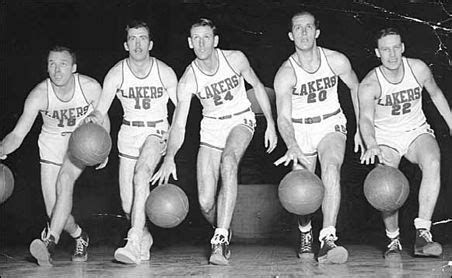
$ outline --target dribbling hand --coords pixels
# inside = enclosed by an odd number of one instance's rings
[[[366,151],[365,151],[361,157],[361,164],[367,164],[365,165],[373,164],[379,161],[375,161],[375,157],[377,157],[380,162],[383,162],[383,158],[381,148],[377,145],[369,147]]]
[[[165,158],[160,168],[152,177],[150,181],[153,185],[157,183],[159,185],[168,183],[170,176],[173,176],[174,180],[178,180],[177,176],[176,167],[174,160],[175,159],[167,159]]]
[[[296,145],[289,148],[288,149],[285,155],[280,158],[276,161],[273,164],[277,166],[283,163],[284,163],[284,167],[289,165],[292,160],[294,164],[295,165],[300,164],[304,166],[306,169],[311,164],[307,157],[306,157],[298,146],[299,145]]]

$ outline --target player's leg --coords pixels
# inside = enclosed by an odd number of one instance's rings
[[[197,178],[198,196],[201,212],[206,219],[213,227],[217,227],[217,204],[216,200],[219,174],[219,170],[222,150],[207,146],[201,145],[198,152],[197,161]]]
[[[141,149],[139,157],[136,163],[133,180],[134,196],[132,208],[131,221],[132,226],[128,233],[127,237],[128,241],[125,247],[117,249],[115,253],[115,259],[124,263],[133,263],[138,264],[141,260],[141,248],[143,236],[145,236],[146,242],[143,246],[143,259],[148,260],[149,258],[149,250],[152,244],[152,238],[146,227],[145,203],[149,193],[149,182],[161,157],[162,146],[160,142],[160,138],[151,134],[146,139]]]
[[[337,216],[339,209],[341,196],[340,187],[340,171],[344,157],[346,137],[342,132],[330,132],[325,135],[318,145],[318,155],[321,168],[321,177],[325,189],[324,194],[324,198],[322,203],[323,221],[323,225],[319,235],[319,239],[321,243],[321,248],[318,255],[318,261],[324,263],[345,263],[348,257],[348,252],[344,247],[336,245],[335,242],[337,239],[335,225],[336,227]]]
[[[422,178],[419,191],[419,212],[418,217],[413,221],[416,229],[416,240],[414,250],[415,255],[422,256],[440,256],[442,253],[442,248],[440,244],[432,240],[432,236],[430,232],[431,224],[431,220],[439,193],[440,189],[440,153],[438,145],[434,137],[431,134],[425,133],[415,139],[409,147],[406,157],[410,162],[418,164],[422,172]]]
[[[382,212],[382,216],[385,227],[386,233],[388,240],[386,249],[383,256],[387,259],[400,259],[402,247],[400,241],[400,232],[398,222],[398,210],[390,212]],[[383,161],[379,162],[391,167],[398,168],[400,163],[401,157],[400,153],[395,149],[389,146],[385,145],[380,145],[382,152]]]
[[[313,243],[313,238],[311,220],[311,215],[297,215],[298,228],[300,232],[299,236],[299,240],[297,248],[297,256],[304,261],[310,261],[314,259],[314,255],[312,247]],[[307,157],[310,163],[306,169],[314,173],[316,169],[317,157],[317,153],[312,155],[308,155]],[[293,166],[293,170],[304,169],[304,167],[298,164]]]
[[[238,166],[241,159],[252,138],[255,129],[245,125],[238,125],[232,129],[228,136],[224,150],[221,156],[220,170],[221,178],[221,188],[219,189],[217,207],[217,227],[214,235],[211,241],[212,247],[212,253],[210,259],[210,263],[223,265],[228,264],[228,260],[230,253],[228,249],[229,241],[229,230],[235,206],[237,195],[237,180]]]
[[[60,236],[66,224],[72,209],[73,188],[76,180],[79,177],[83,170],[75,165],[67,158],[65,158],[58,175],[56,183],[56,202],[52,214],[50,227],[48,231],[42,233],[42,239],[38,239],[33,241],[30,246],[30,252],[38,261],[39,265],[47,265],[51,264],[51,258],[52,250],[58,242]]]
[[[119,188],[122,208],[125,214],[127,219],[130,220],[131,213],[133,200],[133,177],[136,163],[138,158],[119,156]]]

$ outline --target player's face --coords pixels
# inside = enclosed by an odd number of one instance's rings
[[[302,14],[304,15],[295,16],[292,20],[292,30],[288,34],[290,39],[295,42],[295,47],[302,50],[306,50],[311,49],[315,46],[316,40],[320,34],[320,30],[316,29],[315,20],[313,16],[309,14]]]
[[[129,52],[129,56],[130,58],[138,61],[146,59],[149,57],[149,52],[152,48],[153,44],[149,37],[149,34],[146,28],[142,27],[132,28],[128,30],[127,40],[124,44],[125,49]]]
[[[69,83],[73,74],[76,72],[76,66],[73,62],[71,54],[67,51],[55,52],[57,51],[51,51],[49,54],[47,64],[47,68],[50,79],[56,86],[63,86]]]
[[[189,46],[194,52],[198,59],[203,60],[207,59],[212,56],[213,50],[218,44],[218,36],[214,34],[212,28],[208,26],[198,26],[200,27],[195,27],[191,29],[190,33],[190,37],[188,38]]]
[[[384,67],[391,69],[397,69],[401,66],[402,62],[402,55],[404,51],[404,45],[401,41],[401,37],[398,35],[388,35],[383,37],[378,40],[378,47],[376,50],[376,54],[380,59]]]

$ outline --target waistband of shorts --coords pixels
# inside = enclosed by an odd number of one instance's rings
[[[125,119],[123,119],[122,122],[122,124],[130,126],[139,127],[156,127],[157,124],[162,122],[164,121],[163,119],[155,121],[129,121]]]
[[[233,118],[231,117],[235,116],[240,115],[245,113],[251,111],[251,109],[249,106],[248,108],[242,111],[235,113],[227,115],[224,115],[219,117],[203,116],[206,118],[213,119],[217,119],[221,120]]]
[[[340,107],[339,109],[336,110],[336,111],[322,115],[312,117],[302,118],[296,119],[292,118],[292,122],[297,123],[307,124],[320,123],[321,121],[331,117],[340,113],[341,111]]]

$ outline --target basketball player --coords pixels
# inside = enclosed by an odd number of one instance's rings
[[[256,96],[267,121],[267,128],[265,134],[265,144],[268,152],[272,152],[277,143],[277,139],[269,101],[263,85],[250,66],[246,57],[241,51],[228,51],[217,48],[219,38],[215,26],[211,20],[202,18],[191,26],[188,41],[189,47],[194,50],[196,58],[186,69],[178,85],[178,103],[173,124],[169,135],[167,152],[162,165],[158,172],[153,176],[153,182],[167,182],[171,175],[177,180],[176,168],[174,157],[181,146],[185,135],[185,129],[191,98],[194,94],[198,97],[203,107],[203,118],[201,122],[201,139],[197,163],[197,176],[199,200],[202,212],[208,222],[216,228],[210,243],[212,248],[209,262],[213,264],[227,265],[230,254],[228,247],[231,235],[229,229],[235,205],[237,192],[237,172],[239,162],[253,135],[255,126],[255,117],[250,108],[250,102],[247,97],[244,83],[244,79],[254,88]],[[221,185],[217,199],[218,182],[221,175]]]
[[[167,105],[169,97],[176,105],[176,96],[177,78],[175,72],[167,65],[155,57],[151,57],[149,52],[153,46],[149,27],[144,21],[134,21],[126,26],[126,41],[123,46],[129,54],[128,58],[119,61],[108,73],[104,81],[102,94],[96,110],[87,120],[97,122],[106,115],[116,94],[121,103],[124,111],[123,121],[118,135],[119,163],[119,181],[122,204],[123,209],[127,216],[131,215],[131,229],[129,230],[125,247],[117,249],[114,255],[116,260],[123,263],[138,264],[141,260],[150,260],[150,249],[153,243],[153,239],[146,225],[145,208],[145,202],[149,192],[149,182],[156,166],[160,160],[165,148],[163,137],[169,127],[167,119]]]
[[[422,172],[422,178],[419,194],[419,211],[418,216],[414,221],[416,236],[414,247],[414,254],[420,256],[441,256],[442,248],[440,244],[433,241],[430,231],[431,225],[431,219],[436,203],[440,188],[440,151],[432,130],[427,122],[422,109],[422,91],[424,87],[452,132],[452,116],[448,103],[441,90],[437,85],[431,72],[427,65],[419,59],[407,58],[403,56],[405,48],[401,35],[396,28],[387,28],[379,31],[376,37],[377,47],[374,52],[381,61],[381,65],[370,71],[359,86],[360,110],[360,125],[362,136],[366,146],[366,150],[361,159],[362,163],[374,163],[377,156],[380,163],[394,167],[398,167],[402,155],[411,162],[418,164]],[[385,257],[399,256],[402,248],[399,240],[398,211],[381,213],[383,218],[389,243],[385,252]]]
[[[318,156],[321,168],[321,176],[325,189],[324,199],[322,203],[323,225],[319,237],[321,245],[317,260],[322,263],[345,263],[348,257],[348,253],[346,249],[335,244],[337,237],[335,228],[340,201],[340,171],[344,156],[346,137],[346,119],[339,104],[337,89],[339,78],[347,85],[350,90],[356,117],[358,117],[357,96],[358,80],[346,56],[336,51],[317,46],[316,39],[320,36],[319,22],[311,12],[303,11],[294,14],[291,19],[291,29],[288,34],[290,40],[294,42],[295,52],[284,62],[275,76],[274,85],[277,100],[278,126],[280,133],[288,148],[286,154],[275,162],[275,166],[283,163],[286,167],[292,160],[294,169],[302,167],[314,172]],[[312,249],[313,242],[310,216],[300,216],[298,218],[298,225],[300,232],[300,242],[297,253],[300,258],[312,260],[314,257]],[[355,152],[362,146],[358,131],[355,136]]]
[[[75,181],[83,170],[83,167],[74,165],[66,155],[69,137],[75,129],[94,108],[101,93],[101,87],[97,81],[87,76],[76,73],[77,66],[75,53],[67,47],[57,46],[49,50],[47,61],[48,78],[40,83],[31,91],[26,100],[23,111],[14,129],[0,143],[0,157],[11,153],[19,148],[25,137],[30,130],[38,114],[42,115],[43,123],[38,143],[40,153],[41,173],[41,185],[47,214],[51,221],[50,228],[43,231],[41,239],[36,239],[30,246],[30,251],[40,265],[49,265],[51,261],[51,256],[63,229],[75,239],[75,247],[72,257],[72,261],[87,261],[87,249],[89,241],[87,233],[75,222],[74,217],[70,214],[72,207],[72,191]],[[109,122],[107,117],[105,123],[108,130]],[[106,162],[98,167],[103,168]]]

